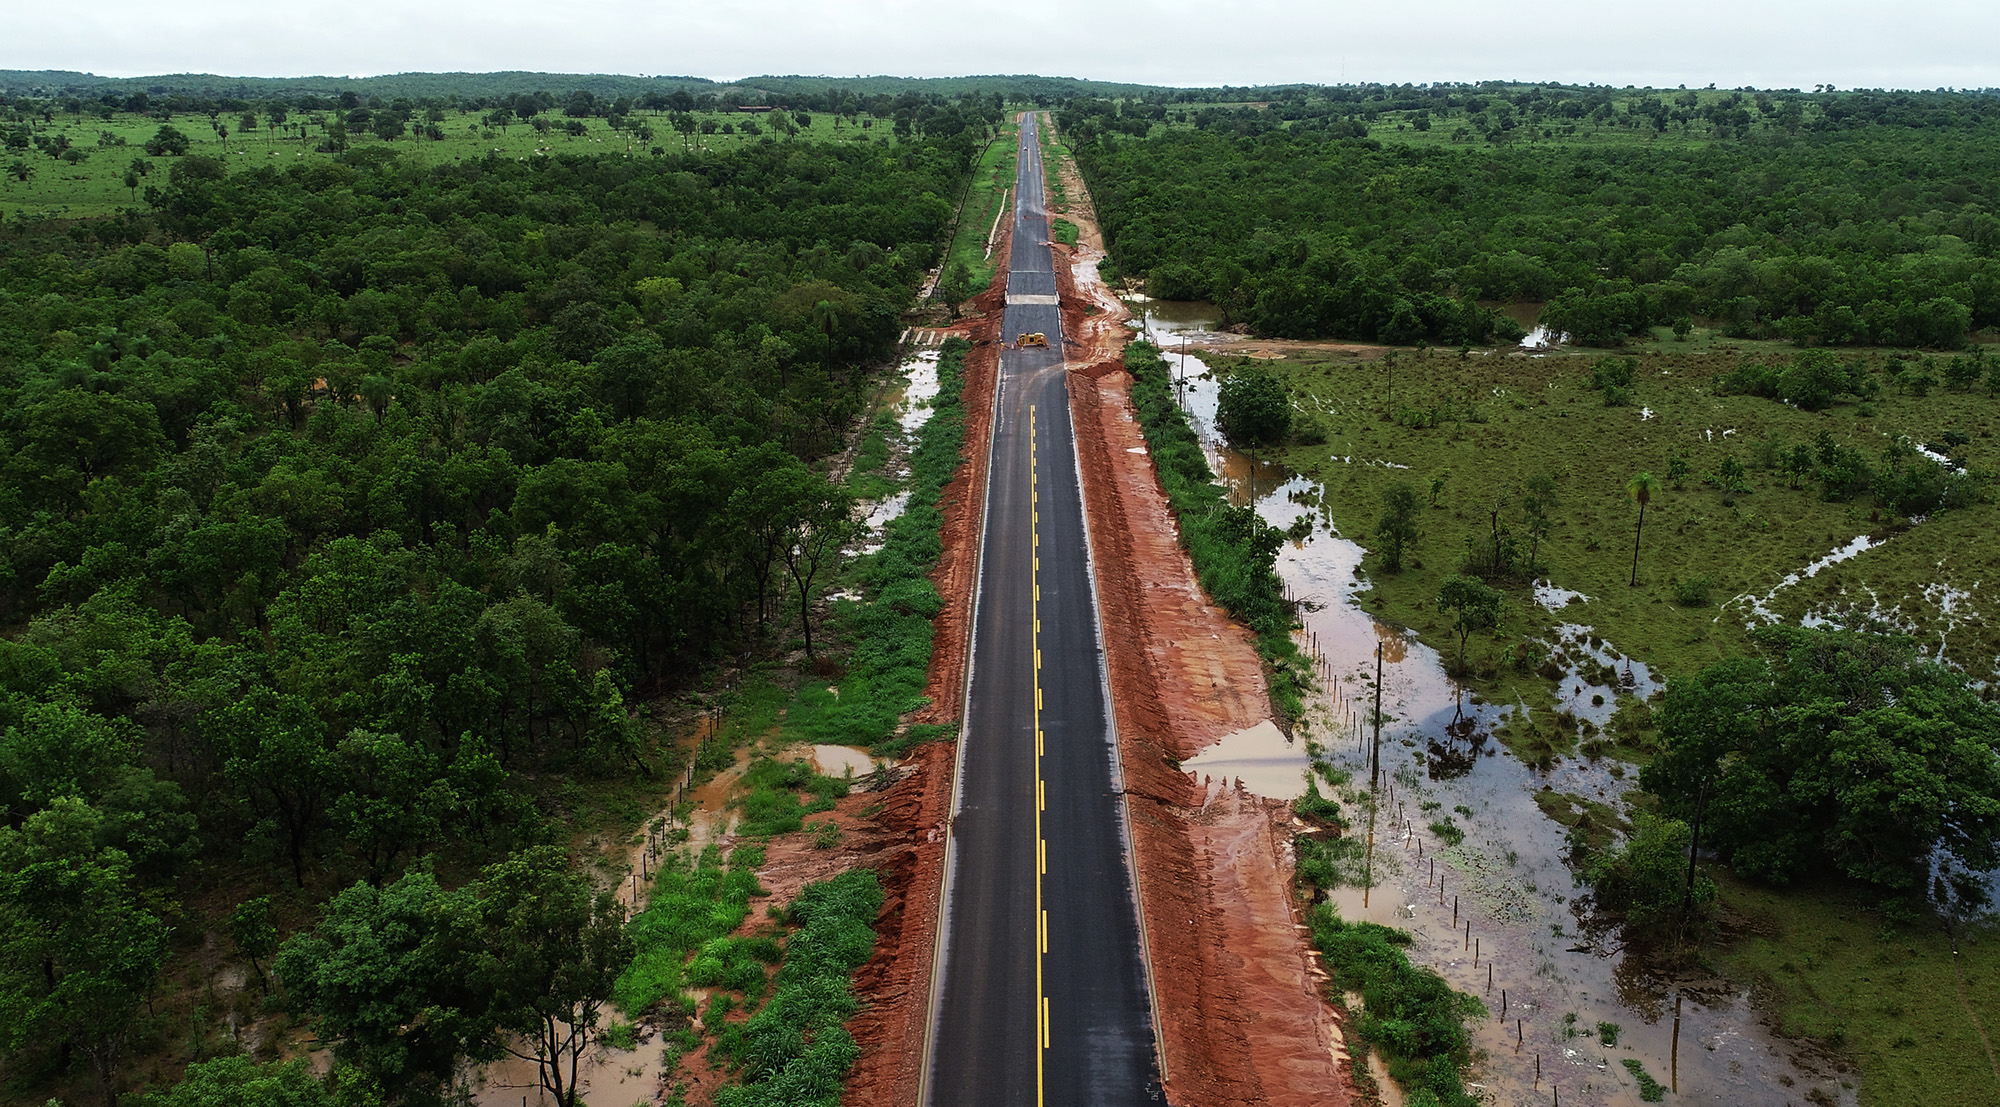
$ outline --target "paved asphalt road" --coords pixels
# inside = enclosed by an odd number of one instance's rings
[[[1161,1102],[1151,1012],[1131,881],[1070,423],[1037,127],[1022,127],[1004,334],[1043,332],[1051,346],[1003,352],[970,680],[955,812],[944,940],[927,1083],[927,1107],[1118,1107]]]

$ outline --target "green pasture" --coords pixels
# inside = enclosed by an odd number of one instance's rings
[[[1951,453],[1977,475],[2000,467],[2000,403],[1985,381],[1959,389],[1909,384],[1911,367],[1942,382],[1953,359],[1877,350],[1859,353],[1877,374],[1905,362],[1871,403],[1843,402],[1816,414],[1756,396],[1718,394],[1718,378],[1745,360],[1778,363],[1790,355],[1717,343],[1683,353],[1670,342],[1638,354],[1628,406],[1608,406],[1590,378],[1601,352],[1566,352],[1544,357],[1430,350],[1379,354],[1302,351],[1256,365],[1286,382],[1307,437],[1325,434],[1325,445],[1290,445],[1272,456],[1324,484],[1323,515],[1342,533],[1368,546],[1390,485],[1406,481],[1419,495],[1421,536],[1399,575],[1383,574],[1369,557],[1363,605],[1449,655],[1457,642],[1436,601],[1443,579],[1460,570],[1472,544],[1491,541],[1494,515],[1527,550],[1519,499],[1529,477],[1545,472],[1557,479],[1556,527],[1538,548],[1537,576],[1590,597],[1551,613],[1536,602],[1525,575],[1503,582],[1509,604],[1496,632],[1475,636],[1469,657],[1475,695],[1529,709],[1499,736],[1530,762],[1584,754],[1643,760],[1654,747],[1643,712],[1621,712],[1600,741],[1582,742],[1555,717],[1551,682],[1520,663],[1561,623],[1587,624],[1613,648],[1673,677],[1748,651],[1753,595],[1781,618],[1869,614],[1906,631],[1978,679],[1993,680],[2000,643],[1986,583],[2000,578],[2000,558],[1988,537],[2000,521],[2000,508],[1987,501],[1919,521],[1893,518],[1866,492],[1830,502],[1813,482],[1766,465],[1777,445],[1810,443],[1823,433],[1877,464],[1895,438],[1934,443],[1953,430],[1967,439]],[[1750,984],[1780,1034],[1849,1064],[1863,1104],[1974,1102],[1993,1086],[1994,1072],[1979,1035],[2000,1028],[2000,944],[1991,925],[1887,920],[1867,891],[1843,886],[1776,888],[1737,879],[1722,868],[1722,933],[1702,956],[1730,979]],[[1635,586],[1630,583],[1637,506],[1625,495],[1628,480],[1644,469],[1662,482],[1648,509]],[[1783,579],[1862,535],[1883,543],[1783,588]],[[1730,457],[1744,466],[1750,491],[1728,491],[1717,477]],[[1548,814],[1569,826],[1581,818],[1549,791]],[[1706,602],[1687,605],[1696,590],[1677,587],[1706,577]],[[1251,368],[1249,359],[1211,359],[1230,372]],[[1668,478],[1678,456],[1689,469],[1678,483]]]
[[[974,171],[945,261],[946,269],[955,264],[964,264],[971,276],[970,287],[976,292],[984,291],[992,279],[997,261],[986,256],[985,243],[1006,192],[1013,186],[1016,170],[1016,153],[1018,125],[1010,122],[986,146]]]
[[[358,127],[349,130],[349,150],[390,147],[423,161],[441,163],[498,155],[519,158],[548,155],[624,153],[636,157],[648,156],[652,148],[723,150],[759,141],[895,142],[891,121],[865,118],[856,124],[821,112],[790,136],[774,130],[765,116],[738,112],[692,112],[698,131],[685,137],[670,124],[668,114],[634,113],[623,131],[612,129],[604,118],[569,119],[554,111],[539,117],[550,125],[544,133],[518,119],[503,129],[485,123],[482,112],[446,110],[441,141],[405,136],[388,142]],[[88,112],[80,116],[57,112],[49,123],[35,121],[35,136],[64,137],[85,159],[73,164],[32,147],[0,151],[0,215],[16,219],[28,217],[80,218],[110,215],[142,204],[145,185],[163,184],[173,156],[149,157],[143,147],[164,125],[158,118],[117,111],[108,121]],[[336,112],[291,112],[285,127],[271,129],[268,116],[259,112],[257,131],[239,133],[240,113],[224,113],[213,120],[228,128],[227,138],[218,136],[206,115],[179,115],[166,122],[191,140],[188,154],[223,158],[233,169],[331,160],[334,155],[317,151],[327,132],[311,119],[331,120]],[[135,192],[122,182],[136,159],[150,170]],[[573,135],[565,129],[571,122],[582,124],[583,134]],[[651,129],[650,139],[636,132],[640,125]],[[759,134],[746,133],[745,124],[755,124]],[[703,134],[698,128],[712,124],[715,133]],[[421,112],[409,126],[423,127]],[[25,167],[29,178],[21,181],[18,167]],[[20,126],[0,124],[0,133]],[[303,141],[297,126],[306,123]]]
[[[1406,351],[1384,356],[1308,351],[1260,364],[1279,376],[1293,393],[1297,421],[1327,441],[1283,448],[1276,459],[1323,483],[1323,511],[1340,532],[1368,544],[1390,485],[1405,481],[1424,499],[1420,538],[1401,574],[1370,573],[1369,609],[1415,629],[1440,650],[1457,645],[1435,600],[1443,579],[1460,571],[1471,542],[1490,542],[1494,508],[1525,556],[1528,542],[1519,501],[1532,475],[1554,476],[1561,505],[1537,552],[1536,576],[1590,597],[1553,613],[1536,604],[1525,573],[1510,583],[1508,612],[1489,641],[1474,640],[1468,661],[1499,679],[1505,648],[1547,634],[1559,623],[1588,623],[1622,652],[1674,675],[1747,651],[1752,597],[1771,594],[1766,606],[1784,618],[1864,612],[1913,628],[1976,676],[1990,678],[2000,653],[1999,611],[1980,585],[2000,579],[2000,554],[1982,537],[2000,523],[2000,509],[1988,501],[1914,524],[1876,508],[1869,493],[1829,502],[1809,477],[1797,482],[1771,465],[1778,448],[1812,444],[1822,432],[1876,464],[1898,437],[1933,444],[1954,430],[1969,440],[1952,453],[1975,473],[2000,469],[2000,403],[1983,383],[1961,392],[1939,385],[1920,395],[1892,382],[1869,404],[1847,402],[1813,413],[1755,396],[1718,394],[1715,379],[1747,358],[1781,361],[1784,355],[1717,350],[1687,354],[1652,349],[1639,355],[1628,406],[1608,406],[1589,378],[1597,354],[1568,353],[1539,358],[1498,352]],[[1627,481],[1646,470],[1662,482],[1647,511],[1635,586],[1629,584],[1638,507],[1626,496]],[[1864,534],[1883,544],[1785,588],[1783,578]],[[1730,457],[1746,469],[1750,493],[1727,491],[1716,476]],[[1706,578],[1707,603],[1686,607],[1675,586]],[[1668,478],[1677,456],[1690,470],[1678,484]],[[1241,369],[1248,359],[1218,358],[1218,368]],[[1879,371],[1888,355],[1866,354]]]
[[[1859,1079],[1842,1080],[1857,1087],[1862,1107],[1917,1103],[1968,1104],[1986,1101],[1999,1081],[1986,1043],[2000,1023],[2000,933],[1991,924],[1895,925],[1850,890],[1818,887],[1777,890],[1736,880],[1718,871],[1725,932],[1730,939],[1719,955],[1720,966],[1732,979],[1748,982],[1781,1036],[1828,1049],[1857,1067]]]

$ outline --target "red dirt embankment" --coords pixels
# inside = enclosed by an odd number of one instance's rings
[[[841,1101],[850,1107],[915,1104],[921,1069],[942,883],[945,831],[950,806],[955,745],[933,742],[917,748],[906,762],[917,771],[883,794],[878,826],[901,843],[872,862],[886,891],[874,956],[856,974],[856,989],[866,1006],[847,1026],[862,1050]],[[944,601],[935,623],[934,649],[926,692],[932,702],[915,721],[946,724],[960,720],[971,629],[971,609],[977,573],[987,465],[1006,278],[1004,265],[987,291],[972,301],[973,316],[960,326],[975,346],[966,359],[962,392],[967,430],[961,466],[941,494],[943,553],[932,578]],[[1005,221],[996,250],[1003,258],[1010,245],[1012,220]]]
[[[1259,798],[1221,782],[1200,782],[1173,767],[1220,737],[1266,718],[1269,699],[1251,633],[1207,600],[1179,543],[1176,525],[1129,402],[1130,379],[1118,358],[1129,335],[1124,307],[1095,276],[1097,230],[1080,203],[1067,216],[1082,228],[1079,249],[1057,248],[1057,270],[1070,372],[1072,413],[1088,509],[1106,650],[1171,1103],[1203,1107],[1244,1104],[1344,1107],[1349,1101],[1338,1025],[1319,992],[1322,980],[1293,910],[1289,804]],[[1065,174],[1068,195],[1082,197],[1082,181]]]

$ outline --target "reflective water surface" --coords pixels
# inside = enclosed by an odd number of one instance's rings
[[[1382,783],[1376,794],[1370,888],[1343,888],[1332,898],[1344,917],[1393,925],[1413,933],[1410,956],[1486,1002],[1490,1015],[1475,1025],[1478,1093],[1498,1104],[1600,1104],[1641,1104],[1638,1083],[1622,1062],[1633,1058],[1680,1100],[1780,1107],[1818,1087],[1838,1103],[1856,1103],[1853,1073],[1835,1071],[1770,1033],[1750,1006],[1747,990],[1717,978],[1664,978],[1616,945],[1616,935],[1582,937],[1563,827],[1545,816],[1534,798],[1544,790],[1616,805],[1628,784],[1606,763],[1564,758],[1542,772],[1506,754],[1491,732],[1516,706],[1487,702],[1450,679],[1437,652],[1402,629],[1375,619],[1354,600],[1365,586],[1362,547],[1332,531],[1320,485],[1273,462],[1229,449],[1215,431],[1216,380],[1198,355],[1182,353],[1181,336],[1208,333],[1217,315],[1209,305],[1150,302],[1135,306],[1144,336],[1159,346],[1179,384],[1181,398],[1233,503],[1254,505],[1265,522],[1286,529],[1303,516],[1314,521],[1311,536],[1283,547],[1276,566],[1301,614],[1300,644],[1315,657],[1324,692],[1298,736],[1288,741],[1279,731],[1238,736],[1184,764],[1185,769],[1243,778],[1247,788],[1276,776],[1269,795],[1298,795],[1313,745],[1356,782],[1339,796],[1357,835],[1368,835],[1370,743],[1379,649]],[[1578,622],[1562,625],[1560,647],[1576,666],[1561,683],[1559,707],[1602,727],[1620,694],[1648,696],[1660,685],[1652,673]],[[1587,610],[1587,598],[1549,587],[1537,599],[1576,618]],[[1604,1044],[1599,1023],[1617,1026],[1615,1046]],[[1577,669],[1610,683],[1594,686]]]

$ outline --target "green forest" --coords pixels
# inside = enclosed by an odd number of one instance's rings
[[[1222,361],[1225,433],[1320,483],[1319,518],[1370,546],[1368,604],[1442,648],[1469,686],[1520,701],[1519,723],[1493,736],[1526,762],[1622,760],[1647,792],[1623,845],[1603,804],[1578,872],[1631,927],[1664,917],[1694,819],[1721,860],[1701,904],[1768,921],[1705,968],[1758,980],[1786,1032],[1839,1051],[1849,1030],[1901,1044],[1906,1014],[1837,995],[1891,937],[1915,987],[1949,988],[1965,922],[1927,909],[1978,910],[2000,820],[1988,666],[1996,635],[1977,594],[1992,572],[1994,335],[2000,313],[2000,98],[1986,93],[1612,88],[1502,83],[1167,89],[1044,77],[703,79],[521,73],[282,79],[6,71],[0,91],[0,1103],[390,1107],[454,1101],[468,1066],[516,1058],[557,1101],[577,1095],[579,1059],[597,1043],[705,1059],[728,1080],[716,1104],[835,1104],[859,1049],[845,1029],[885,891],[871,870],[849,868],[775,901],[758,877],[776,838],[838,845],[832,809],[856,784],[771,755],[800,740],[896,752],[953,730],[901,722],[924,702],[943,489],[961,460],[965,341],[945,344],[931,421],[909,435],[880,406],[907,326],[958,312],[915,305],[931,271],[955,299],[985,274],[984,235],[1012,178],[1005,120],[1022,105],[1049,106],[1089,185],[1110,254],[1102,269],[1161,298],[1212,301],[1224,326],[1270,338],[1367,342]],[[1131,347],[1135,404],[1205,587],[1258,634],[1280,715],[1305,718],[1310,679],[1275,560],[1289,534],[1226,502],[1155,349]],[[1311,936],[1384,1016],[1363,1029],[1378,1045],[1423,1022],[1390,1071],[1464,1098],[1470,1004],[1401,952],[1401,937],[1318,911]],[[1675,680],[1654,706],[1624,704],[1602,732],[1555,709],[1541,577],[1593,597],[1597,632]],[[741,841],[701,843],[654,814],[728,771]],[[1900,1044],[1859,1045],[1870,1096],[1971,1078]],[[1745,627],[1768,603],[1772,621],[1871,613],[1924,639]],[[1863,539],[1888,549],[1781,593],[1778,575]],[[868,548],[856,506],[895,493],[908,504]],[[1588,353],[1509,351],[1532,321]],[[629,846],[646,851],[629,910],[616,894]],[[1315,842],[1300,874],[1326,887],[1335,847]]]
[[[544,1086],[560,1098],[627,965],[726,897],[716,856],[656,869],[655,910],[631,924],[570,852],[582,835],[622,842],[691,757],[644,705],[707,680],[719,665],[828,646],[820,601],[852,536],[854,491],[831,475],[893,354],[916,290],[947,240],[965,180],[1001,113],[991,96],[886,108],[882,143],[762,140],[716,149],[423,161],[382,140],[280,168],[163,149],[126,211],[86,220],[9,221],[0,232],[0,934],[0,1037],[7,1099],[40,1103],[57,1087],[109,1103],[137,1091],[162,1104],[432,1102],[448,1092],[459,1063],[534,1045]],[[836,1044],[846,977],[866,956],[879,892],[868,874],[800,896],[747,965],[782,959],[771,1003],[727,1046],[749,1102],[820,1102],[853,1057]],[[303,1036],[333,1045],[340,1063],[326,1079],[232,1055],[205,941],[244,961]],[[801,809],[846,786],[773,769],[757,779],[771,833],[798,829]],[[702,747],[708,773],[774,709],[761,682],[729,701],[749,713]],[[872,590],[924,571],[921,534],[916,553],[868,578]],[[15,101],[8,110],[32,134],[61,106]],[[888,718],[914,705],[900,669]]]
[[[1311,90],[1258,107],[1074,100],[1057,115],[1096,197],[1112,261],[1162,299],[1207,299],[1259,335],[1459,346],[1521,335],[1493,304],[1534,303],[1550,330],[1595,347],[1688,330],[1697,322],[1735,338],[1775,338],[1805,344],[1956,348],[2000,320],[2000,96],[1970,93],[1639,91],[1503,85]]]

